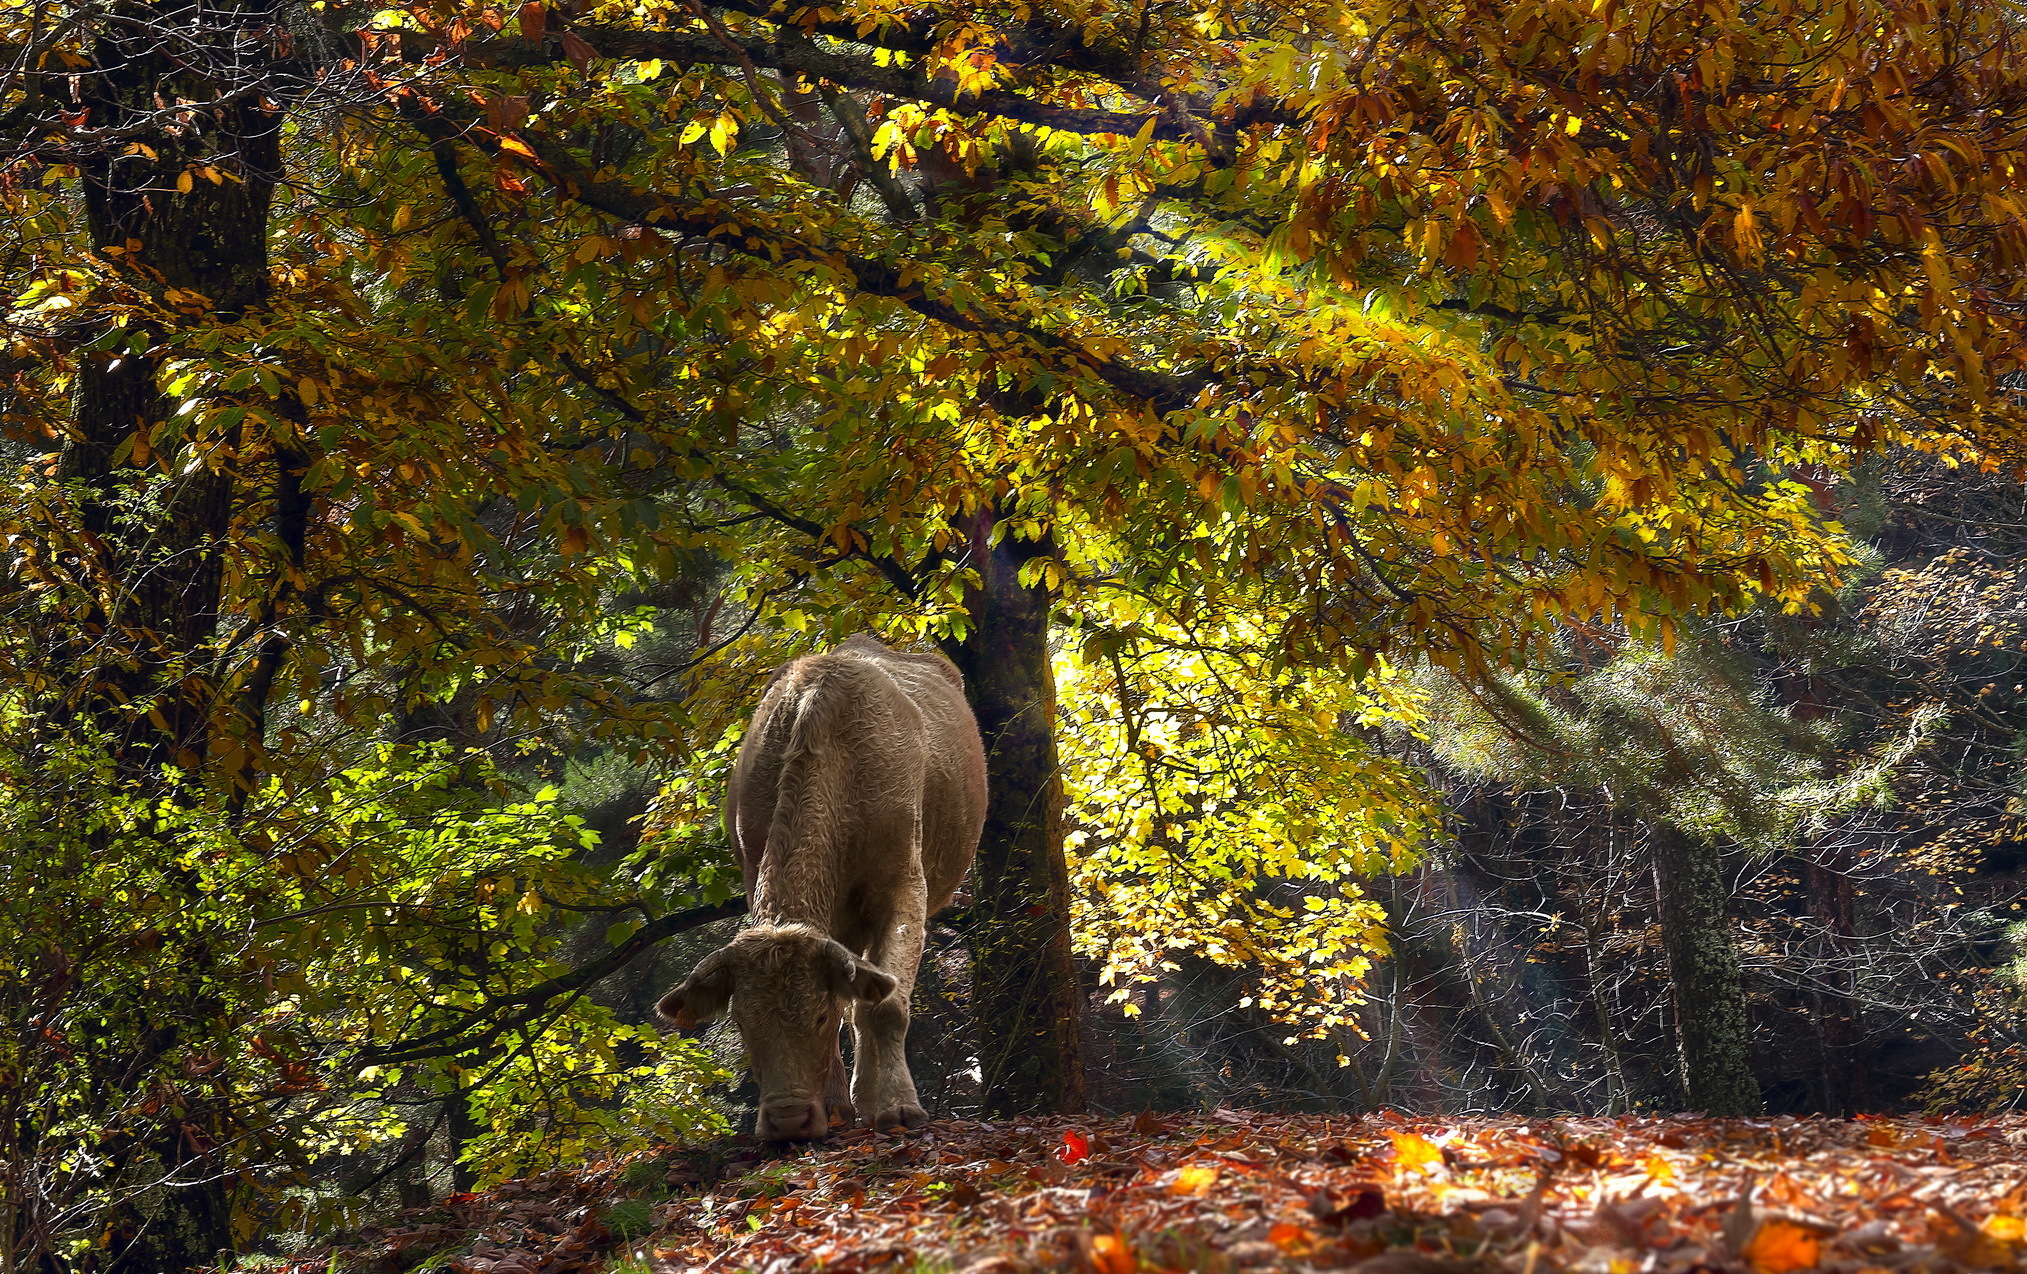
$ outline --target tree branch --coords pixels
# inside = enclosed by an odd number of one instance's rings
[[[1164,103],[1162,109],[1135,113],[1051,105],[1015,90],[990,89],[974,93],[961,92],[956,81],[821,48],[805,39],[766,40],[697,32],[645,31],[614,27],[579,27],[573,31],[603,57],[625,60],[657,60],[682,66],[709,65],[764,67],[885,95],[928,103],[956,115],[993,117],[1082,135],[1109,134],[1136,137],[1151,126],[1154,140],[1203,142],[1213,130],[1261,125],[1302,126],[1304,117],[1272,99],[1255,97],[1226,116],[1211,117],[1211,102],[1198,95],[1168,94],[1148,85],[1113,82],[1134,95],[1153,95]],[[500,70],[547,66],[566,59],[560,49],[505,38],[469,41],[454,46],[433,36],[391,32],[375,38],[386,43],[398,39],[401,56],[410,61],[448,53],[471,67]]]
[[[621,969],[668,937],[747,912],[747,900],[741,895],[721,903],[687,909],[647,922],[624,942],[600,958],[519,993],[490,1001],[485,1008],[471,1013],[466,1023],[382,1047],[364,1049],[354,1058],[359,1064],[386,1066],[434,1057],[454,1056],[483,1048],[502,1034],[541,1015],[553,999],[580,991]],[[519,1010],[495,1020],[490,1015],[505,1007]]]

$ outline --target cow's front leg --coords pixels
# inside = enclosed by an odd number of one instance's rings
[[[897,981],[893,992],[880,1001],[857,1006],[853,1019],[856,1051],[851,1095],[858,1110],[869,1114],[875,1129],[919,1128],[928,1122],[928,1114],[921,1104],[907,1062],[905,1049],[913,987],[923,949],[923,926],[918,913],[893,926],[886,940],[871,953],[872,960]]]
[[[824,1100],[830,1125],[834,1128],[841,1126],[848,1128],[855,1123],[856,1113],[850,1094],[849,1075],[841,1053],[841,1022],[838,1033],[834,1033],[832,1040],[832,1054],[824,1088]]]
[[[856,1058],[852,1087],[852,1099],[859,1110],[871,1112],[872,1126],[880,1130],[921,1127],[928,1122],[928,1114],[921,1104],[905,1057],[905,1043],[909,1020],[909,996],[906,988],[902,988],[878,1003],[859,1006],[854,1018]]]

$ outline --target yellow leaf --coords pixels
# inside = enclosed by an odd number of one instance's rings
[[[1177,1195],[1204,1195],[1214,1186],[1220,1175],[1215,1167],[1204,1165],[1189,1165],[1178,1170],[1175,1179],[1170,1187],[1170,1193]]]
[[[533,151],[527,144],[516,137],[509,136],[500,138],[500,149],[530,159],[538,158]]]
[[[177,192],[186,194],[191,192],[194,186],[194,180],[190,171],[186,169],[177,175],[176,184]]]
[[[1442,1163],[1442,1150],[1432,1142],[1418,1134],[1405,1132],[1389,1132],[1388,1136],[1394,1143],[1398,1163],[1403,1170],[1424,1170]]]
[[[1655,1153],[1650,1153],[1642,1162],[1642,1168],[1651,1179],[1658,1181],[1666,1181],[1674,1179],[1676,1174],[1668,1160]]]

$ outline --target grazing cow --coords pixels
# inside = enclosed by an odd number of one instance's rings
[[[861,1112],[878,1128],[918,1127],[927,1121],[904,1056],[910,1002],[929,916],[949,903],[975,852],[985,810],[985,769],[980,737],[957,669],[940,655],[897,652],[862,634],[829,653],[801,658],[777,671],[765,691],[735,763],[726,809],[727,828],[743,870],[752,923],[658,1002],[657,1013],[685,1030],[712,1021],[730,1008],[761,1094],[755,1134],[766,1141],[828,1137],[833,1113],[848,1124]],[[855,1062],[848,1094],[838,1039],[841,1016],[854,1026]]]

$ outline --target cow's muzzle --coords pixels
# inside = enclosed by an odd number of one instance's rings
[[[814,1140],[828,1137],[831,1130],[824,1103],[818,1098],[800,1099],[792,1098],[763,1103],[757,1116],[755,1134],[758,1139],[771,1141]]]

